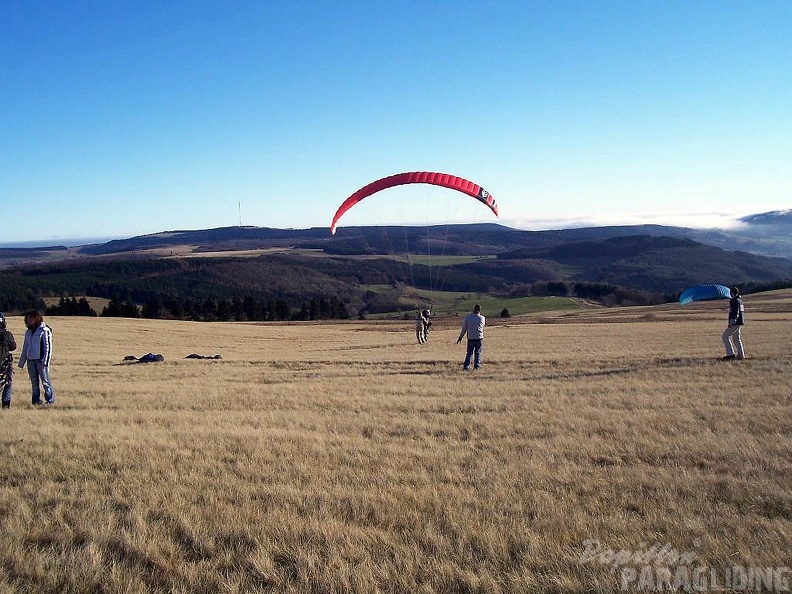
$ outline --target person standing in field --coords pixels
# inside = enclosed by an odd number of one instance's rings
[[[13,366],[13,357],[12,353],[17,347],[14,336],[7,328],[7,323],[4,315],[0,312],[0,391],[2,394],[2,409],[10,408],[12,392]]]
[[[423,344],[428,341],[429,329],[431,325],[430,317],[431,313],[427,308],[422,310],[418,310],[418,314],[416,318],[416,337],[419,343]]]
[[[52,385],[50,379],[50,364],[52,356],[52,331],[44,322],[41,313],[34,310],[26,313],[24,319],[27,329],[25,333],[24,342],[18,366],[22,369],[26,363],[32,387],[32,405],[41,405],[41,389],[43,388],[46,403],[50,405],[54,404],[54,397]]]
[[[731,286],[730,290],[729,313],[728,326],[724,331],[722,337],[726,350],[726,354],[723,358],[724,360],[745,359],[745,354],[743,344],[741,338],[741,330],[744,324],[744,305],[742,301],[739,288]]]
[[[469,370],[472,359],[474,369],[479,369],[481,365],[481,354],[484,335],[483,332],[486,321],[484,316],[480,314],[481,309],[480,305],[476,304],[473,309],[463,320],[461,331],[457,340],[457,344],[460,344],[463,338],[467,334],[467,350],[465,359],[463,365],[463,370]]]

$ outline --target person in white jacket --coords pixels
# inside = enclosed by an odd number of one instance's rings
[[[473,365],[475,369],[479,369],[481,365],[481,353],[484,335],[483,332],[486,321],[484,316],[480,314],[481,309],[480,305],[476,304],[472,312],[463,319],[461,331],[457,340],[457,344],[461,343],[464,336],[467,335],[467,348],[466,357],[463,364],[463,370],[470,370],[471,359],[473,359]]]
[[[24,342],[18,365],[21,369],[27,364],[28,371],[32,386],[32,405],[41,405],[41,389],[43,388],[45,400],[49,406],[55,403],[49,370],[52,356],[52,331],[44,322],[41,313],[37,311],[30,311],[25,314],[24,320],[27,328],[25,333]]]

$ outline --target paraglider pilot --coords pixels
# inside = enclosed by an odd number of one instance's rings
[[[430,317],[431,313],[428,309],[418,310],[418,314],[416,317],[416,337],[419,343],[423,344],[428,341],[429,328],[431,325]]]
[[[731,297],[729,303],[729,315],[728,326],[724,331],[722,337],[726,350],[726,354],[723,358],[724,360],[745,359],[745,354],[743,344],[741,338],[741,330],[744,324],[744,305],[741,298],[739,288],[735,287],[731,287],[730,292]]]

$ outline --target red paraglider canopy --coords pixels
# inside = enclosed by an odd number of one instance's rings
[[[341,216],[353,206],[365,198],[379,191],[395,186],[416,183],[422,183],[440,186],[459,191],[475,198],[489,207],[496,216],[498,216],[498,207],[493,197],[479,185],[465,179],[448,174],[432,172],[406,172],[386,177],[373,182],[358,190],[346,199],[340,206],[333,217],[330,229],[331,234],[335,234],[337,223]]]

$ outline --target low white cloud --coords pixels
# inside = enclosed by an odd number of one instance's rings
[[[499,222],[512,228],[532,230],[568,229],[572,228],[629,225],[655,225],[672,226],[704,229],[708,228],[719,229],[735,228],[743,224],[739,219],[749,213],[609,213],[595,216],[585,215],[578,217],[563,217],[538,219],[516,218],[512,219],[504,218]]]

